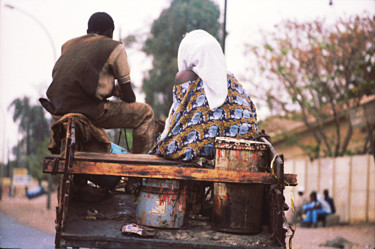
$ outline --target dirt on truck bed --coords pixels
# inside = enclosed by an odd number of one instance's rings
[[[105,237],[113,239],[130,238],[141,238],[137,235],[133,234],[122,234],[121,229],[124,225],[136,223],[136,209],[133,195],[115,193],[111,198],[95,203],[90,203],[71,201],[69,206],[68,217],[65,230],[62,235],[63,239],[67,235],[76,235],[82,237],[103,238]],[[146,239],[158,241],[168,241],[171,245],[180,243],[191,244],[201,244],[205,246],[215,248],[215,246],[226,247],[230,248],[234,246],[237,248],[251,248],[268,247],[272,246],[271,236],[269,232],[265,231],[255,235],[245,235],[220,232],[213,230],[210,221],[210,217],[187,217],[182,228],[174,229],[156,228],[156,235],[151,238]],[[95,219],[86,216],[89,209],[98,211],[98,213]]]

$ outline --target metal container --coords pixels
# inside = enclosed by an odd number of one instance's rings
[[[120,181],[121,180],[121,176],[94,175],[90,175],[88,179],[92,182],[102,187],[107,188],[111,190],[115,188]],[[111,147],[109,152],[112,153],[117,153],[115,154],[121,153],[125,154],[129,152],[124,148],[123,148],[116,144],[111,142]]]
[[[167,180],[151,179],[143,178],[141,189],[137,201],[136,220],[138,224],[152,227],[165,228],[180,228],[183,224],[186,207],[186,186],[183,186],[180,181],[174,180]]]
[[[218,231],[248,234],[255,234],[261,232],[263,212],[264,184],[247,184],[225,183],[214,183],[213,228]],[[245,171],[256,172],[266,172],[268,165],[267,166],[269,146],[266,143],[247,140],[242,140],[231,138],[217,137],[215,143],[216,152],[215,161],[215,168],[221,170]]]

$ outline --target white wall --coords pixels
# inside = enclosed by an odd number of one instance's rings
[[[361,156],[330,158],[315,159],[312,163],[309,159],[303,160],[291,160],[285,161],[285,173],[290,173],[297,174],[298,185],[297,187],[287,187],[284,193],[288,205],[291,206],[291,196],[293,195],[294,199],[298,198],[297,194],[298,186],[305,186],[305,196],[308,200],[310,192],[314,190],[323,196],[323,190],[328,189],[330,194],[334,199],[336,207],[336,212],[340,217],[340,222],[350,223],[369,222],[375,222],[375,167],[373,155],[359,155]],[[289,220],[292,214],[291,207],[287,213],[287,217]]]

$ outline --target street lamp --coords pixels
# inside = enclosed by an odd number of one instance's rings
[[[27,16],[33,20],[41,27],[48,37],[48,38],[53,50],[54,61],[56,61],[57,58],[55,46],[52,38],[50,34],[44,25],[39,20],[29,13],[19,8],[9,4],[5,4],[4,6],[8,8],[13,10],[17,10]]]
[[[54,63],[57,59],[57,58],[55,46],[52,38],[46,27],[42,24],[39,20],[29,13],[19,8],[9,4],[5,4],[4,6],[8,8],[13,10],[17,10],[30,18],[38,24],[43,30],[46,34],[52,47],[54,59]],[[47,197],[48,195],[47,202],[47,207],[48,211],[50,209],[51,201],[51,194],[50,196],[51,188],[51,176],[49,173],[48,178],[48,190]]]

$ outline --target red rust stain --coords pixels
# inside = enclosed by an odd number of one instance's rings
[[[170,196],[169,194],[162,194],[160,195],[159,196],[159,201],[160,205],[167,201],[167,200],[170,201],[166,203],[169,204],[170,202],[171,197]]]
[[[216,200],[216,205],[214,205],[213,209],[214,207],[214,210],[215,214],[219,216],[220,215],[221,205],[221,201],[219,196],[215,194],[214,196]]]
[[[256,153],[252,153],[253,157],[254,162],[255,161],[258,161],[259,159],[259,155]]]

